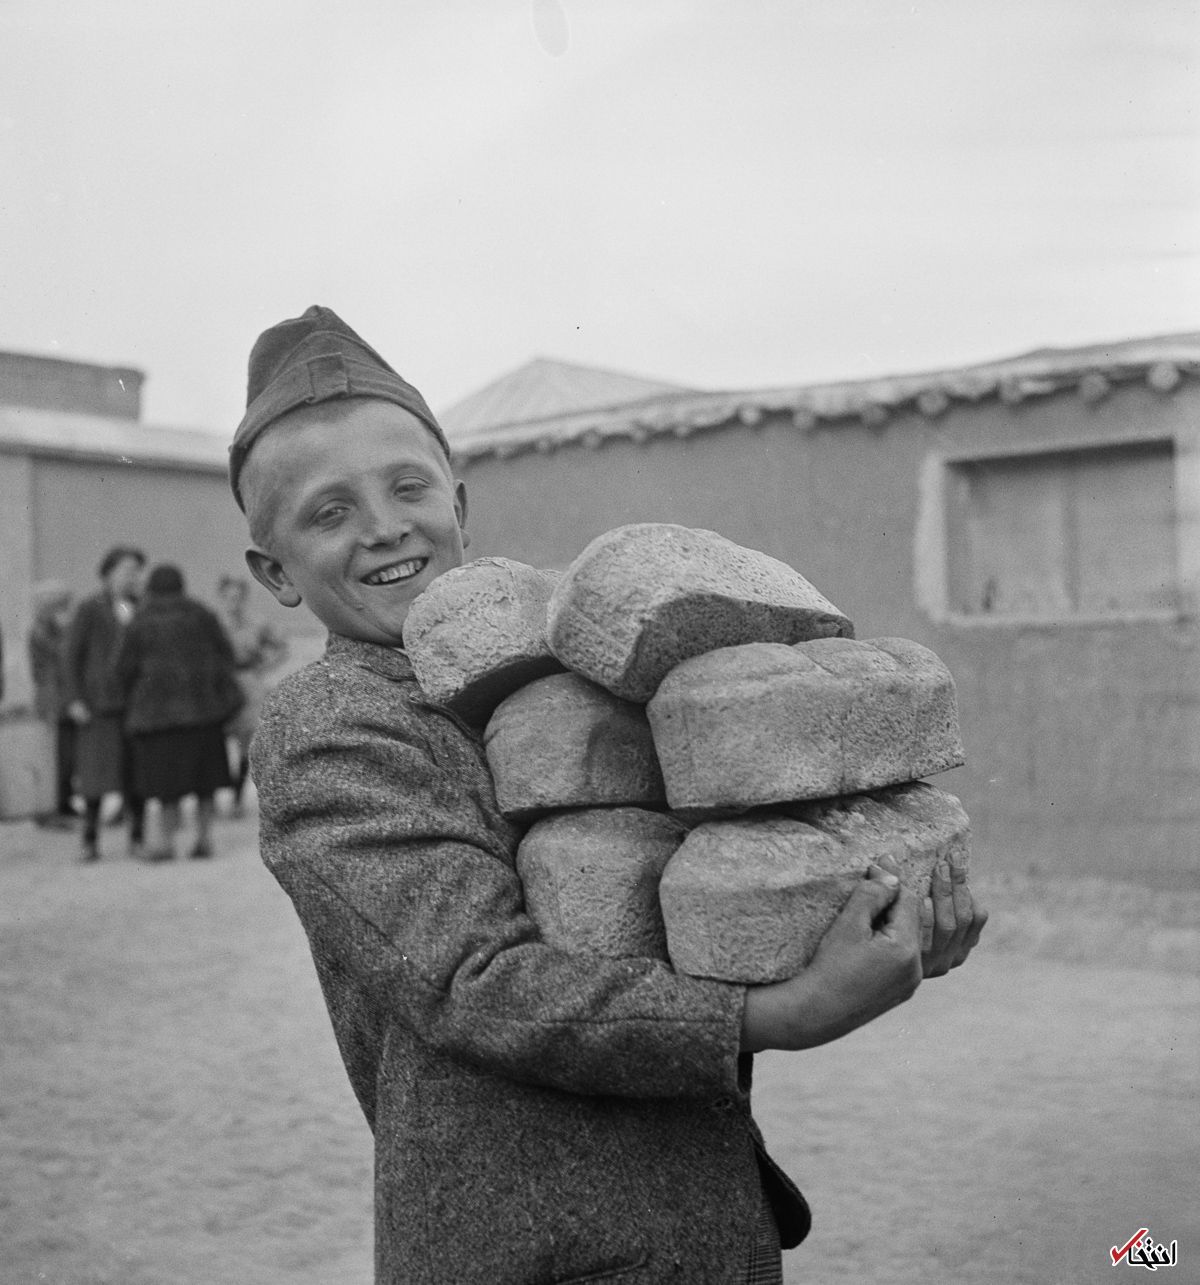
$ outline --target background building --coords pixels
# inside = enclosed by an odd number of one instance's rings
[[[969,763],[938,781],[961,796],[973,819],[980,858],[1017,871],[1037,867],[1200,886],[1200,626],[1200,334],[1187,334],[1080,349],[1051,350],[964,369],[845,383],[733,392],[698,391],[650,379],[539,358],[442,413],[470,497],[471,556],[500,554],[541,566],[565,566],[593,536],[625,522],[666,521],[713,529],[795,566],[855,621],[858,637],[902,635],[934,647],[956,676]],[[196,596],[211,600],[220,574],[243,571],[244,526],[224,479],[228,435],[142,424],[139,371],[0,353],[0,624],[5,638],[5,705],[11,710],[29,699],[24,643],[34,582],[63,579],[80,595],[93,591],[98,558],[114,542],[131,542],[182,567]],[[306,611],[285,611],[256,586],[254,607],[292,637],[294,664],[318,652],[324,634]]]
[[[860,638],[899,634],[928,644],[948,663],[957,680],[968,764],[937,781],[961,796],[974,822],[980,857],[1014,870],[1035,867],[1196,885],[1200,880],[1200,631],[1200,335],[1190,334],[1072,350],[1048,350],[972,368],[847,383],[728,393],[694,392],[549,362],[534,362],[443,413],[470,493],[471,555],[502,554],[540,566],[564,565],[592,537],[623,522],[666,521],[713,529],[794,565],[855,621]]]
[[[26,704],[31,692],[24,645],[30,622],[31,586],[41,579],[61,579],[81,597],[98,589],[97,568],[105,550],[118,542],[143,548],[151,564],[164,560],[181,566],[193,596],[212,602],[221,574],[244,574],[245,528],[226,481],[228,435],[147,425],[139,419],[142,375],[139,371],[23,354],[0,353],[0,626],[4,639],[5,706]],[[320,628],[303,613],[284,611],[263,591],[254,595],[255,609],[285,629],[312,638]]]

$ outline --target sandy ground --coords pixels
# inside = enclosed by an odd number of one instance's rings
[[[3,1285],[366,1285],[370,1280],[370,1141],[333,1046],[303,937],[286,900],[256,858],[253,820],[220,822],[218,859],[149,867],[123,858],[117,831],[105,832],[113,856],[90,868],[75,864],[75,838],[14,823],[0,826],[0,1274]],[[808,1243],[786,1257],[788,1282],[978,1285],[1114,1281],[1107,1251],[1147,1225],[1156,1240],[1178,1240],[1179,1266],[1166,1279],[1200,1282],[1200,1131],[1196,1130],[1200,1073],[1200,894],[1139,891],[1129,885],[980,877],[994,915],[986,941],[966,968],[924,985],[910,1004],[834,1045],[801,1054],[760,1058],[755,1103],[771,1148],[809,1194],[817,1222]]]

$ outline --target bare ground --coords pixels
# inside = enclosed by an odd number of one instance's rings
[[[75,864],[75,838],[14,824],[0,826],[0,1277],[4,1285],[366,1285],[370,1280],[370,1139],[339,1064],[301,931],[286,900],[256,858],[253,821],[221,822],[217,860],[147,867],[121,857],[115,830],[104,835],[113,856],[90,868]],[[1147,1225],[1156,1239],[1179,1241],[1178,1280],[1200,1280],[1200,1132],[1196,1127],[1200,1077],[1200,893],[1143,890],[1114,882],[978,877],[994,915],[983,944],[964,970],[925,984],[910,1004],[836,1044],[803,1054],[759,1059],[756,1108],[772,1149],[809,1194],[817,1221],[808,1243],[786,1257],[788,1285],[1058,1283],[1112,1280],[1107,1251]]]

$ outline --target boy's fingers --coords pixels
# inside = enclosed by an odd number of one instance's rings
[[[922,935],[920,900],[906,887],[899,885],[897,889],[895,899],[880,920],[879,931],[896,940],[911,944],[914,953],[918,953]]]
[[[921,945],[922,955],[928,955],[932,949],[935,917],[932,898],[927,896],[923,900],[921,904],[921,932],[922,936]]]
[[[934,941],[937,949],[944,949],[953,937],[959,923],[956,911],[956,902],[951,881],[949,864],[941,860],[935,868],[931,881],[930,895],[933,903],[934,915]]]
[[[962,933],[969,927],[974,915],[973,897],[967,882],[967,871],[965,865],[951,862],[949,868],[955,917]]]
[[[896,900],[900,889],[898,877],[872,865],[865,876],[855,886],[841,913],[855,923],[868,935],[875,919]]]
[[[973,907],[973,918],[965,933],[957,956],[952,966],[957,966],[963,962],[980,939],[981,934],[989,918],[987,910],[976,904]]]

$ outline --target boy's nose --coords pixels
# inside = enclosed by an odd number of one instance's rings
[[[411,530],[411,522],[403,510],[394,504],[380,502],[371,506],[370,510],[364,515],[363,536],[364,543],[374,546],[390,544],[398,541]]]

